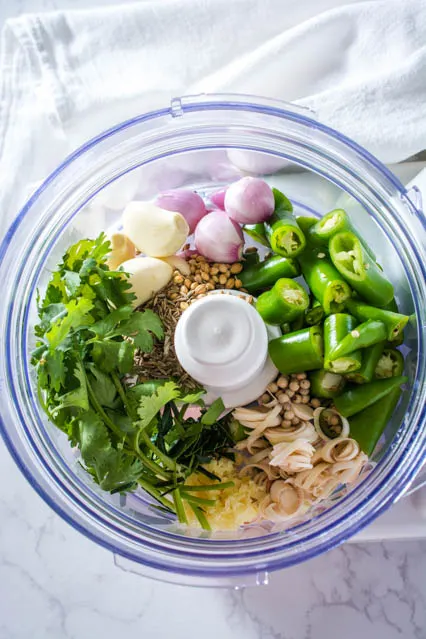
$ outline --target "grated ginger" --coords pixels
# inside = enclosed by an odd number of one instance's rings
[[[215,506],[203,506],[203,510],[212,530],[236,530],[239,526],[254,521],[259,513],[259,503],[267,494],[264,488],[255,483],[252,478],[245,476],[240,478],[234,461],[224,458],[209,462],[207,469],[220,478],[222,482],[233,481],[235,486],[216,491],[196,492],[197,497],[209,499],[216,498]],[[193,473],[187,480],[186,485],[203,485],[217,483],[200,473]],[[199,523],[189,505],[184,501],[185,510],[189,525],[199,527]]]

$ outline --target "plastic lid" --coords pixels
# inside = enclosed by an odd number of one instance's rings
[[[243,299],[230,295],[209,295],[189,307],[182,315],[176,327],[175,336],[175,346],[176,354],[183,368],[196,380],[204,385],[226,390],[238,388],[248,383],[263,369],[267,356],[268,337],[265,324],[255,309]]]

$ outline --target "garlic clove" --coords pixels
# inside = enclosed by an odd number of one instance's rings
[[[172,276],[173,270],[171,266],[162,260],[151,257],[138,257],[122,263],[120,269],[129,275],[129,282],[131,285],[131,291],[136,295],[136,299],[132,303],[135,308],[148,300],[161,289],[167,285]]]
[[[110,270],[117,270],[122,263],[136,257],[136,248],[132,241],[127,236],[122,233],[113,233],[109,238],[111,245],[111,253],[109,254],[106,262]]]
[[[189,227],[185,219],[180,213],[163,209],[149,202],[133,201],[128,204],[124,210],[122,219],[124,232],[141,252],[152,257],[168,257],[174,254],[183,246],[189,233]]]
[[[172,255],[161,259],[170,265],[174,270],[178,270],[182,275],[187,276],[191,275],[191,271],[189,263],[183,258],[176,255]]]

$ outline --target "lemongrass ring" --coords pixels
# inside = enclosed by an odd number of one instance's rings
[[[321,438],[327,441],[339,438],[348,437],[349,435],[350,429],[348,420],[339,413],[333,409],[323,407],[319,407],[314,410],[313,416],[315,428]],[[327,433],[321,423],[321,417],[324,411],[327,411],[327,413],[331,413],[337,417],[340,422],[338,427],[340,432],[334,434],[329,428]],[[332,428],[337,428],[333,426]],[[331,432],[333,435],[331,437]]]

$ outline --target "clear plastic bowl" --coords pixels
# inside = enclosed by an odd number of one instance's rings
[[[383,165],[358,145],[290,106],[242,96],[207,96],[174,100],[169,107],[127,121],[88,142],[65,161],[34,194],[11,227],[0,248],[2,290],[0,359],[1,431],[11,453],[34,489],[71,525],[112,551],[119,562],[145,574],[181,583],[210,585],[266,583],[267,572],[303,561],[337,545],[366,525],[405,492],[424,461],[426,436],[425,425],[426,364],[425,351],[426,286],[425,281],[425,217],[403,186]],[[155,513],[144,495],[114,496],[99,491],[82,469],[64,436],[48,422],[40,408],[34,389],[34,374],[29,364],[29,353],[33,345],[32,326],[34,322],[36,288],[43,288],[67,246],[83,237],[94,236],[117,222],[123,206],[132,198],[152,198],[159,190],[188,185],[206,193],[239,177],[245,170],[253,174],[275,174],[267,178],[293,200],[297,214],[320,215],[340,205],[351,213],[395,285],[397,300],[402,311],[414,315],[406,332],[407,373],[410,385],[386,430],[373,470],[350,492],[342,491],[316,510],[312,519],[298,522],[289,529],[253,527],[231,534],[184,533],[171,519]]]

